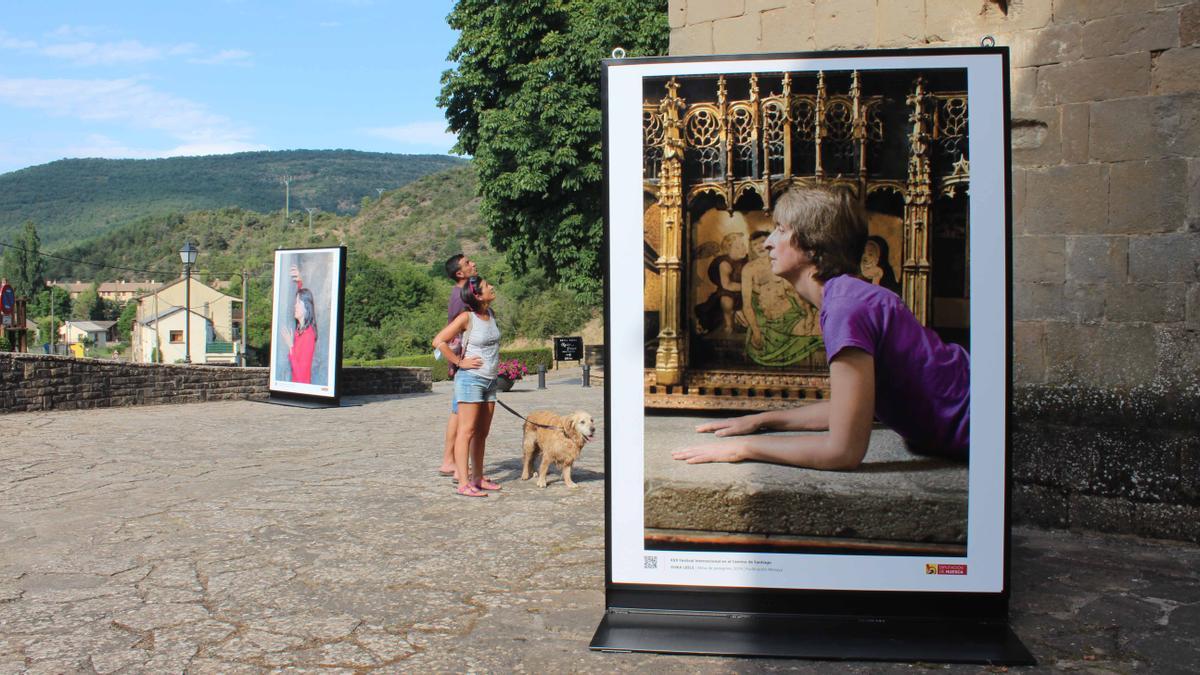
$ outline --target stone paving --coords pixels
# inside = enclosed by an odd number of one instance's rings
[[[277,671],[364,672],[830,672],[980,671],[980,667],[919,664],[843,664],[588,652],[587,644],[604,608],[603,443],[588,445],[573,475],[580,488],[567,490],[555,471],[546,490],[518,480],[520,425],[498,409],[487,469],[506,489],[488,500],[457,497],[449,480],[436,475],[449,386],[439,382],[432,394],[354,399],[341,409],[309,410],[248,401],[0,415],[0,673],[231,673]],[[1189,545],[1019,529],[1015,535],[1013,626],[1047,669],[1179,672],[1200,670],[1200,549]],[[541,407],[592,410],[603,428],[601,388],[580,388],[577,370],[551,373],[550,389],[538,392],[528,380],[503,398],[521,411]]]

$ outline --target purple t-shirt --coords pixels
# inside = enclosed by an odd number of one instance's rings
[[[843,349],[850,347],[861,349],[874,357],[875,383],[875,417],[901,435],[913,450],[922,454],[938,454],[967,459],[969,443],[969,355],[960,345],[944,343],[933,330],[921,325],[899,296],[889,290],[854,277],[843,275],[826,281],[819,317],[828,360],[832,361]]]
[[[451,288],[448,306],[448,323],[454,320],[458,315],[467,310],[467,306],[463,301],[461,295],[461,287],[456,285]]]

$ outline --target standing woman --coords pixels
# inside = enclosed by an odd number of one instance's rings
[[[298,267],[293,265],[290,270],[291,277],[295,281],[297,288],[293,309],[294,324],[291,331],[285,326],[281,326],[280,336],[287,349],[292,382],[310,384],[313,360],[317,338],[315,302],[311,290],[304,288]]]
[[[454,457],[458,481],[457,494],[470,497],[487,497],[486,490],[500,490],[499,485],[483,477],[483,456],[495,406],[499,355],[500,332],[490,307],[496,296],[494,287],[476,275],[468,278],[459,291],[467,309],[452,320],[433,340],[433,345],[447,360],[458,368],[454,378],[455,393],[458,404],[458,421],[454,449]],[[466,347],[462,356],[455,355],[447,343],[462,333]]]

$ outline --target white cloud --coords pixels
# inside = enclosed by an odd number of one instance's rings
[[[457,140],[456,135],[447,131],[447,124],[443,121],[424,121],[389,127],[370,128],[365,130],[370,135],[395,141],[403,144],[435,149],[448,152]]]
[[[34,51],[44,56],[71,61],[76,65],[86,66],[143,63],[160,60],[169,57],[179,57],[195,53],[198,47],[193,43],[182,43],[170,45],[147,45],[137,40],[128,40],[101,42],[84,39],[102,32],[100,28],[64,25],[47,34],[52,39],[47,44],[12,36],[0,29],[0,49]],[[241,50],[225,50],[236,54]]]
[[[0,48],[6,49],[27,50],[36,49],[37,43],[33,41],[20,39],[10,36],[7,32],[0,30]]]
[[[60,79],[14,79],[0,77],[0,102],[19,107],[42,110],[54,116],[70,117],[86,121],[119,124],[141,131],[160,131],[175,141],[175,145],[165,149],[139,149],[122,145],[100,134],[93,134],[85,145],[68,150],[72,154],[89,154],[93,156],[167,156],[189,154],[215,154],[264,148],[250,140],[250,130],[208,110],[204,105],[187,99],[158,91],[136,79],[90,80]]]
[[[78,65],[108,65],[132,63],[141,63],[163,59],[167,56],[176,56],[189,53],[195,49],[194,45],[184,44],[165,46],[155,46],[145,45],[136,40],[125,40],[117,42],[98,43],[92,42],[72,42],[53,44],[42,47],[41,53],[47,56],[68,60]]]
[[[190,63],[209,65],[222,65],[226,64],[243,65],[247,65],[252,53],[241,49],[225,49],[207,57],[198,57],[189,59]]]

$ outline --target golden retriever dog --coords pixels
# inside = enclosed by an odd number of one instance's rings
[[[535,456],[540,452],[540,467],[536,474],[538,487],[545,488],[549,466],[552,462],[560,466],[564,484],[570,489],[578,486],[571,480],[571,466],[580,454],[584,444],[592,439],[595,433],[595,425],[592,415],[579,410],[564,417],[549,411],[540,410],[530,413],[524,426],[522,481],[531,478],[531,467]]]

